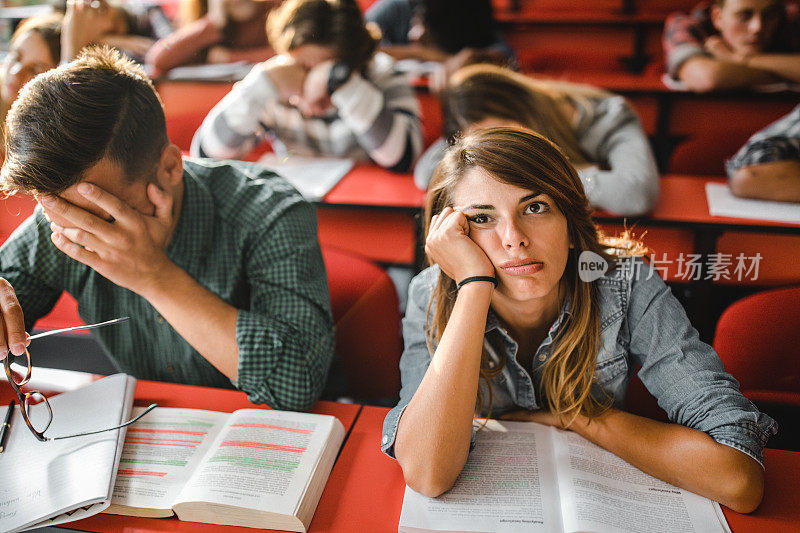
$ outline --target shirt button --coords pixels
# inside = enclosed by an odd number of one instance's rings
[[[388,443],[389,439],[388,435],[383,435],[382,438],[382,444],[384,444]]]
[[[545,353],[543,353],[538,356],[538,359],[543,362],[544,361],[546,360],[547,356],[547,354]]]
[[[490,369],[491,368],[495,368],[496,365],[494,361],[489,361],[488,365]]]
[[[162,324],[166,321],[165,320],[162,316],[158,316],[157,318],[157,322],[161,324]]]

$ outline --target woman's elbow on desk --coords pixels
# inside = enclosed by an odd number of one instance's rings
[[[750,513],[756,510],[763,498],[764,492],[764,471],[756,461],[740,452],[736,451],[740,456],[732,467],[730,473],[724,477],[725,489],[724,501],[718,502],[739,513]]]

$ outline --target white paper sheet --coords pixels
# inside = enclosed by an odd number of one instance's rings
[[[715,183],[706,183],[706,191],[709,208],[709,213],[713,216],[721,216],[794,223],[800,224],[800,203],[782,202],[759,200],[740,198],[733,195],[725,184]]]
[[[352,159],[329,158],[298,156],[294,155],[286,157],[280,156],[270,152],[260,159],[258,163],[281,175],[308,200],[313,201],[321,200],[353,167],[354,163]]]

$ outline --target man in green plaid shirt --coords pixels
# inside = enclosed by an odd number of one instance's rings
[[[151,83],[139,68],[107,49],[91,49],[74,62],[43,75],[29,84],[8,117],[7,157],[1,173],[4,189],[33,194],[40,203],[33,216],[23,223],[0,250],[0,306],[3,316],[0,346],[19,356],[27,344],[25,329],[50,310],[64,289],[77,299],[81,318],[88,323],[131,315],[129,322],[97,330],[97,336],[124,371],[141,378],[222,387],[238,386],[255,403],[266,403],[279,409],[304,410],[310,408],[321,393],[333,353],[333,331],[326,277],[318,242],[313,208],[281,178],[252,164],[182,159],[180,150],[168,142],[162,106]]]

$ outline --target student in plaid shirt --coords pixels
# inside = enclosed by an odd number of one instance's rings
[[[731,191],[737,196],[779,201],[800,202],[800,104],[790,113],[753,135],[747,142],[726,164]]]
[[[663,42],[667,71],[671,77],[682,82],[688,89],[700,92],[750,87],[778,82],[800,83],[800,6],[796,1],[770,0],[714,0],[701,2],[689,14],[675,13],[666,19]]]
[[[78,301],[81,318],[89,323],[127,315],[133,319],[117,326],[97,330],[97,335],[122,370],[140,378],[222,387],[236,386],[248,394],[250,401],[298,411],[310,408],[321,393],[333,352],[333,331],[326,277],[316,233],[314,209],[279,176],[247,163],[182,160],[180,149],[168,141],[163,109],[151,82],[141,70],[112,50],[93,48],[72,63],[42,75],[26,85],[7,118],[7,157],[1,173],[5,191],[33,194],[40,205],[0,249],[0,306],[2,310],[0,356],[23,354],[27,343],[25,329],[50,310],[64,289]]]
[[[268,16],[267,31],[270,43],[279,55],[255,67],[208,115],[194,137],[190,151],[196,156],[235,159],[244,157],[269,134],[276,152],[284,155],[333,156],[370,160],[383,167],[399,172],[408,172],[423,146],[417,101],[405,75],[394,69],[394,61],[387,55],[376,51],[380,32],[374,25],[365,25],[361,12],[355,0],[288,0]]]

